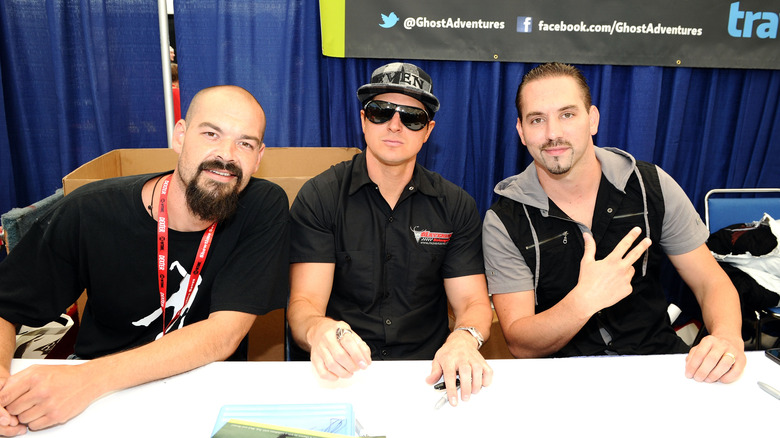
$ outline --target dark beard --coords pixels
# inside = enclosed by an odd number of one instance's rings
[[[233,163],[226,163],[214,160],[201,163],[195,175],[187,184],[185,195],[189,210],[201,219],[207,221],[221,222],[231,217],[235,212],[238,206],[239,196],[239,188],[243,179],[243,174],[241,169]],[[209,170],[222,170],[235,174],[238,182],[231,188],[226,184],[209,180],[205,182],[208,187],[201,187],[198,183],[202,171]]]

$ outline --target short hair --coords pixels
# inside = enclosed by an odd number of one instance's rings
[[[592,100],[589,86],[586,79],[581,71],[572,65],[556,62],[540,64],[526,73],[518,87],[515,102],[519,120],[522,120],[521,99],[521,90],[530,82],[541,79],[557,77],[570,77],[576,81],[583,93],[583,98],[586,110],[589,110],[592,104]]]

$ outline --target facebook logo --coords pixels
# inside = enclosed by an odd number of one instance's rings
[[[533,20],[532,17],[525,17],[517,16],[517,33],[530,33],[532,30],[532,24]]]

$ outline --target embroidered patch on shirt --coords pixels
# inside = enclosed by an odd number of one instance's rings
[[[453,233],[440,232],[425,230],[418,230],[418,227],[410,228],[410,229],[414,235],[415,239],[419,244],[430,245],[447,245],[450,240]]]

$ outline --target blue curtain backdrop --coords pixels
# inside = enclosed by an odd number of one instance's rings
[[[83,163],[115,148],[167,146],[162,87],[162,75],[156,2],[141,0],[61,0],[55,1],[3,0],[0,4],[0,70],[2,104],[0,110],[0,212],[28,205],[51,194],[62,185],[62,177]]]
[[[156,2],[141,0],[72,0],[46,1],[4,0],[0,9],[2,41],[0,56],[0,172],[0,211],[29,204],[52,193],[60,184],[60,178],[84,162],[115,148],[166,146]],[[676,178],[701,213],[705,191],[718,187],[780,186],[780,71],[581,65],[603,118],[595,144],[623,148],[641,159],[657,163]],[[217,84],[237,84],[250,90],[264,106],[268,114],[267,146],[363,146],[356,89],[368,80],[373,69],[391,60],[326,58],[321,55],[318,2],[310,0],[241,0],[225,1],[175,0],[175,27],[183,112],[198,89]],[[493,201],[492,187],[500,180],[522,170],[531,161],[515,132],[514,94],[521,78],[534,64],[408,60],[423,67],[434,79],[434,91],[442,103],[434,133],[419,156],[419,162],[467,189],[484,213]]]
[[[602,123],[595,140],[597,145],[621,147],[641,159],[659,164],[679,181],[698,209],[703,212],[703,195],[713,187],[780,186],[780,129],[780,71],[582,65],[591,85],[594,101],[602,113]],[[271,146],[363,146],[356,89],[368,80],[373,69],[391,60],[326,58],[321,55],[317,2],[268,0],[203,2],[188,0],[175,0],[175,18],[183,109],[197,90],[209,85],[229,83],[241,85],[253,92],[268,111],[268,119],[267,145]],[[422,66],[434,79],[434,91],[442,103],[434,133],[418,157],[420,162],[458,184],[474,196],[483,212],[492,204],[494,183],[523,169],[531,161],[515,131],[516,112],[512,103],[521,77],[534,64],[407,60]]]

